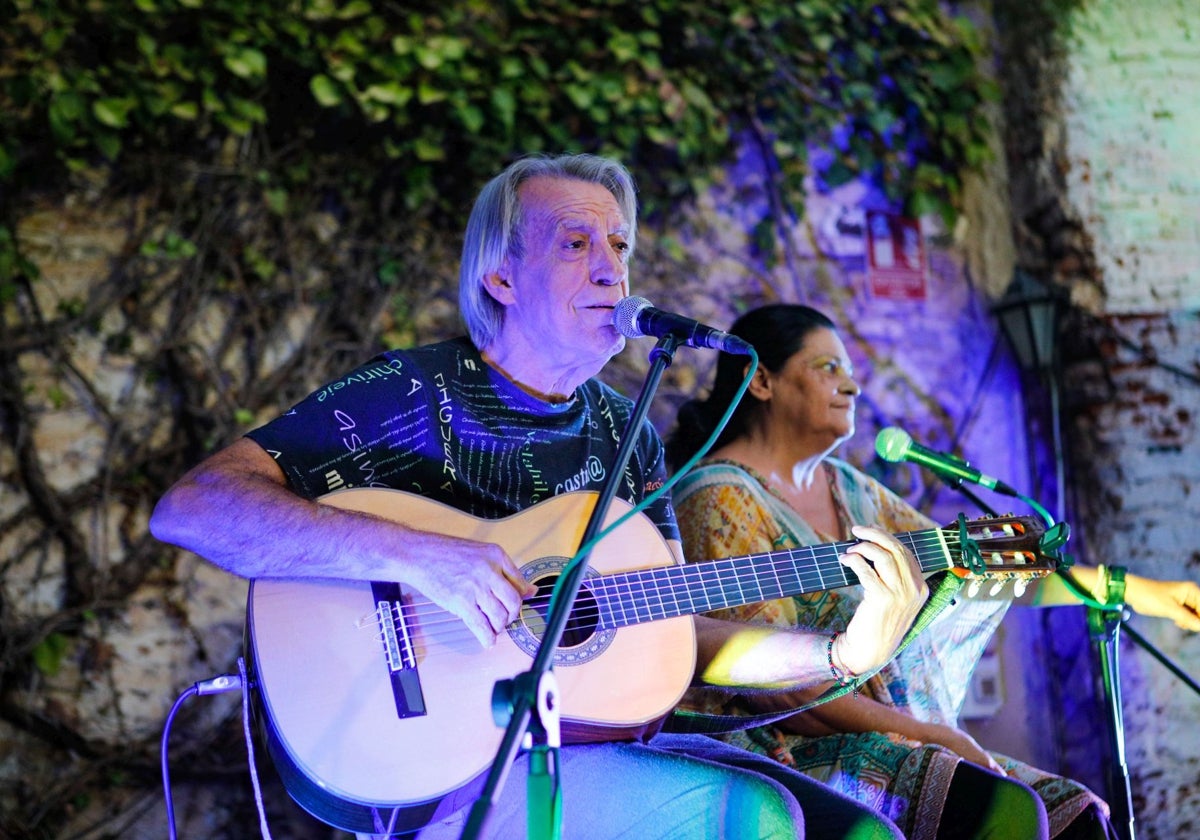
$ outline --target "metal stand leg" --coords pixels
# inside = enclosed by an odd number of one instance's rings
[[[1123,714],[1118,661],[1119,633],[1124,610],[1125,569],[1121,567],[1108,567],[1106,587],[1105,609],[1089,607],[1087,616],[1090,634],[1099,656],[1112,763],[1109,769],[1109,802],[1113,825],[1122,840],[1135,840],[1132,798],[1125,748]]]

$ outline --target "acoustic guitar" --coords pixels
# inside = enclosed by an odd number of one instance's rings
[[[310,579],[256,579],[248,594],[247,641],[258,718],[270,755],[290,795],[318,819],[351,832],[413,831],[469,805],[477,796],[504,734],[492,713],[492,686],[528,669],[540,642],[550,590],[578,547],[597,495],[581,491],[553,497],[507,519],[480,519],[417,495],[386,489],[350,489],[321,497],[321,503],[383,517],[418,529],[502,545],[538,590],[494,647],[484,649],[462,621],[411,589],[392,583]],[[858,580],[837,558],[854,542],[840,542],[677,566],[668,545],[647,517],[637,514],[603,537],[591,552],[589,570],[555,659],[564,742],[624,739],[669,715],[692,680],[695,657],[693,616],[706,611],[847,586]],[[1040,551],[1041,524],[1031,518],[1010,516],[967,522],[967,551],[960,525],[897,534],[926,573],[948,570],[965,577],[1025,583],[1053,571],[1056,564]],[[606,519],[611,524],[630,509],[618,499]]]

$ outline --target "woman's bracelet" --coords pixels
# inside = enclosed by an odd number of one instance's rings
[[[834,632],[830,637],[827,644],[827,662],[834,680],[841,686],[853,686],[855,695],[857,695],[859,687],[858,680],[858,675],[844,666],[840,667],[834,662],[833,649],[836,641],[842,633]]]

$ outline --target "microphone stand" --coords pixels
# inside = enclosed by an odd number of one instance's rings
[[[1123,625],[1131,639],[1155,658],[1196,693],[1200,695],[1200,685],[1127,623],[1130,616],[1124,603],[1126,568],[1112,565],[1108,570],[1103,602],[1098,602],[1065,568],[1057,571],[1071,592],[1087,605],[1087,622],[1090,637],[1096,650],[1100,666],[1108,739],[1113,765],[1108,769],[1113,826],[1124,840],[1135,840],[1132,794],[1126,757],[1121,689],[1119,677],[1119,631]],[[997,516],[996,511],[965,486],[962,477],[941,476],[946,483],[968,498],[989,516]],[[1054,520],[1040,505],[1020,494],[1014,495],[1038,511],[1050,526]]]
[[[1125,748],[1123,713],[1117,664],[1119,619],[1123,606],[1125,569],[1115,566],[1110,571],[1110,583],[1104,604],[1093,607],[1096,602],[1066,569],[1057,569],[1058,573],[1070,590],[1088,604],[1087,619],[1091,639],[1098,655],[1105,706],[1108,739],[1113,765],[1109,768],[1110,806],[1113,825],[1122,840],[1134,840],[1132,797]],[[978,505],[988,516],[996,516],[995,510],[981,501],[975,494],[963,487],[961,477],[945,478],[949,484]],[[1029,504],[1039,513],[1050,527],[1055,520],[1042,506],[1029,498],[1014,492],[1014,496]]]
[[[1124,829],[1121,840],[1134,840],[1134,819],[1130,784],[1125,752],[1123,717],[1118,659],[1119,647],[1119,631],[1123,628],[1131,640],[1157,660],[1193,691],[1200,696],[1200,685],[1129,624],[1130,614],[1124,602],[1127,569],[1121,566],[1110,566],[1107,570],[1103,605],[1092,606],[1095,602],[1074,578],[1064,573],[1064,578],[1076,596],[1088,601],[1087,619],[1090,635],[1099,653],[1110,744],[1115,765],[1110,771],[1110,784],[1115,794],[1123,795],[1120,803],[1113,803],[1113,824],[1119,830]]]
[[[566,567],[554,587],[545,632],[530,670],[508,680],[497,681],[493,694],[493,713],[499,725],[506,718],[506,731],[479,797],[473,804],[461,837],[466,840],[482,837],[488,818],[527,733],[532,744],[527,789],[528,837],[538,840],[559,838],[561,830],[561,781],[558,777],[558,749],[561,743],[557,686],[552,673],[553,660],[586,573],[590,553],[585,553]],[[649,356],[651,364],[618,447],[616,457],[589,518],[580,546],[586,546],[597,534],[620,485],[653,396],[682,339],[670,333],[660,338]]]
[[[1119,635],[1124,609],[1125,580],[1126,568],[1119,566],[1109,567],[1101,606],[1087,606],[1087,622],[1090,636],[1097,651],[1100,665],[1109,741],[1113,764],[1109,769],[1109,784],[1115,801],[1110,803],[1113,825],[1123,840],[1134,840],[1135,836],[1132,796],[1125,746],[1123,711],[1119,673]],[[1074,578],[1069,578],[1068,586],[1077,592],[1082,589]]]

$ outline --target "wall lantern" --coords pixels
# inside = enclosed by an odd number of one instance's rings
[[[1048,288],[1021,269],[1017,269],[1008,287],[999,301],[992,307],[1022,369],[1028,371],[1047,372],[1052,370],[1057,360],[1057,331],[1059,322],[1067,304],[1065,291],[1058,287]]]
[[[992,309],[1016,356],[1022,370],[1036,374],[1049,391],[1050,413],[1049,420],[1055,476],[1056,513],[1059,520],[1065,517],[1065,461],[1060,426],[1057,337],[1059,322],[1068,305],[1068,294],[1060,287],[1048,287],[1018,267],[1004,294]]]

